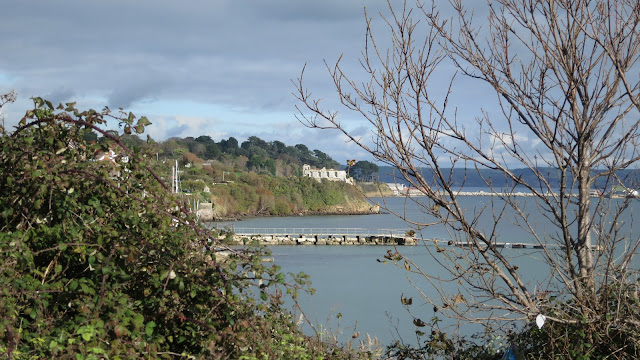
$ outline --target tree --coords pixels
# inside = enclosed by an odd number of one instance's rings
[[[164,153],[171,156],[181,155],[189,151],[188,150],[188,149],[181,144],[182,143],[178,142],[179,138],[169,138],[162,143],[161,147]]]
[[[284,153],[286,146],[283,142],[276,140],[272,142],[271,143],[272,147],[275,154],[280,154]]]
[[[195,139],[196,142],[201,143],[206,145],[208,144],[215,143],[211,137],[207,135],[202,135],[196,138]]]
[[[221,140],[220,143],[220,147],[222,148],[223,152],[228,153],[235,154],[235,153],[238,148],[238,142],[236,138],[232,137],[231,137],[227,140]]]
[[[311,155],[311,152],[306,145],[302,144],[296,144],[294,147],[300,151],[302,155]]]
[[[363,161],[359,161],[354,164],[351,168],[351,173],[353,177],[360,181],[371,181],[372,175],[378,171],[379,167],[374,163],[365,160]]]
[[[317,160],[317,164],[314,164],[318,167],[335,168],[339,168],[340,164],[336,161],[332,159],[329,155],[319,150],[315,149],[313,152]]]
[[[192,153],[199,157],[205,157],[205,154],[207,150],[207,146],[202,143],[197,143],[193,146]]]
[[[245,149],[246,150],[252,150],[252,148],[259,148],[265,150],[265,151],[270,147],[267,142],[263,140],[256,136],[250,136],[247,140],[241,144],[241,148]]]
[[[252,247],[240,248],[227,246],[226,233],[218,234],[199,226],[194,215],[175,197],[152,169],[150,157],[130,150],[118,136],[103,129],[107,120],[117,122],[128,132],[142,133],[149,122],[144,116],[138,119],[132,114],[112,114],[108,109],[80,111],[71,103],[56,109],[46,100],[34,98],[35,108],[29,111],[12,133],[0,133],[0,225],[0,351],[7,359],[58,358],[96,359],[101,358],[242,358],[323,358],[332,351],[302,335],[288,313],[281,306],[284,292],[297,292],[297,286],[284,288],[285,278],[276,266],[262,266],[261,259],[266,253],[263,249]],[[107,149],[129,157],[127,162],[94,161],[93,155]],[[103,136],[102,143],[84,142],[85,135],[93,130]],[[306,276],[299,275],[293,283],[306,283]]]
[[[130,148],[141,148],[145,146],[146,142],[138,137],[136,134],[124,134],[120,137],[125,145]]]
[[[381,162],[395,167],[402,178],[427,196],[425,201],[415,199],[432,219],[416,225],[418,229],[440,223],[451,229],[452,241],[465,247],[426,246],[451,275],[443,278],[420,272],[418,265],[403,257],[396,258],[429,280],[435,289],[423,290],[427,301],[456,319],[479,322],[490,328],[518,318],[529,322],[542,313],[552,324],[543,328],[545,335],[557,331],[571,334],[582,333],[582,341],[559,335],[539,346],[540,357],[565,355],[570,351],[589,353],[628,357],[638,356],[640,337],[635,329],[640,322],[637,307],[635,254],[640,240],[624,236],[617,221],[629,209],[631,201],[589,197],[592,186],[597,180],[610,185],[625,181],[618,175],[638,164],[640,84],[637,74],[640,49],[640,8],[636,1],[564,1],[499,0],[486,2],[481,19],[474,18],[474,10],[465,8],[461,0],[452,0],[446,9],[432,3],[400,6],[389,4],[390,15],[384,18],[390,38],[374,37],[372,19],[367,16],[366,42],[361,63],[367,78],[366,82],[346,74],[340,60],[328,68],[341,102],[367,122],[376,135],[372,143],[350,134],[336,111],[328,110],[305,89],[303,73],[296,82],[296,96],[301,101],[300,116],[310,127],[338,129]],[[507,221],[516,221],[541,250],[539,255],[549,274],[534,284],[526,281],[514,261],[499,248],[500,236],[494,225]],[[470,173],[492,168],[510,183],[506,188],[494,188],[489,177],[484,180],[495,195],[489,206],[466,212],[460,205],[457,186],[452,186],[449,174],[459,167]],[[479,109],[473,123],[457,116],[460,104],[453,104],[460,80],[495,94],[495,109]],[[530,192],[542,216],[555,226],[553,231],[539,227],[523,210],[522,199],[515,196],[516,188]],[[526,168],[536,175],[535,181],[526,181],[513,172],[516,167]],[[539,167],[553,168],[559,183],[551,183]],[[463,284],[452,293],[442,289],[447,280]],[[493,220],[492,226],[482,227],[482,214]],[[452,74],[444,86],[434,77]],[[454,14],[450,19],[443,18],[443,13]],[[386,39],[390,45],[386,50],[382,45]],[[423,167],[432,175],[426,179]]]

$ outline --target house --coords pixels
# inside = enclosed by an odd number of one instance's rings
[[[124,163],[128,163],[129,159],[127,155],[117,155],[113,149],[110,149],[106,152],[100,152],[96,155],[95,160],[95,161],[102,162],[107,161],[115,165],[119,162]]]
[[[404,195],[406,194],[408,190],[403,183],[386,183],[389,188],[393,191],[394,195],[395,196]]]
[[[304,163],[303,168],[303,176],[308,177],[315,179],[320,182],[323,178],[330,181],[340,181],[345,182],[354,186],[354,182],[353,178],[347,176],[347,172],[343,170],[327,169],[323,167],[322,169],[312,169],[310,165]]]
[[[617,185],[612,188],[608,195],[609,197],[614,198],[636,198],[640,195],[637,190],[630,189],[622,185]]]
[[[113,149],[109,149],[106,153],[101,151],[96,154],[94,158],[94,161],[102,163],[107,163],[113,166],[113,168],[109,174],[112,178],[119,178],[121,175],[120,169],[121,165],[129,162],[129,158],[126,154],[120,155],[116,153]],[[124,168],[124,172],[130,172],[130,169]]]

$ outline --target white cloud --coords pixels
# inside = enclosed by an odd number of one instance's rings
[[[329,0],[321,1],[275,0],[267,2],[259,0],[170,1],[166,0],[112,1],[92,2],[73,0],[58,2],[35,0],[8,2],[0,13],[0,48],[4,49],[0,62],[0,91],[17,90],[18,102],[4,109],[8,124],[15,124],[30,106],[30,96],[43,96],[58,102],[77,100],[79,108],[124,107],[139,116],[146,115],[154,123],[147,130],[158,141],[171,136],[191,136],[208,135],[217,140],[231,136],[241,139],[253,135],[269,140],[279,140],[289,144],[305,143],[312,149],[320,149],[340,161],[353,157],[367,159],[371,157],[337,133],[307,129],[295,119],[292,78],[296,78],[307,62],[306,84],[317,97],[326,98],[326,107],[342,110],[338,105],[333,84],[322,61],[331,63],[344,53],[343,64],[347,72],[360,74],[357,59],[364,44],[364,5],[375,19],[380,11],[386,12],[386,0]],[[367,125],[347,114],[342,123],[364,139],[372,136]],[[481,90],[461,86],[461,96]]]

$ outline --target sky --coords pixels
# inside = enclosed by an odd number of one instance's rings
[[[279,140],[288,145],[303,144],[326,153],[343,165],[347,159],[374,160],[339,132],[306,128],[296,117],[295,81],[305,66],[305,86],[317,98],[322,98],[328,108],[339,110],[341,123],[351,134],[368,141],[374,136],[365,119],[338,106],[335,87],[323,61],[332,64],[342,56],[342,65],[357,81],[361,81],[359,59],[365,43],[365,6],[377,30],[385,27],[379,15],[389,15],[387,0],[206,0],[135,0],[62,0],[58,1],[42,0],[16,1],[0,0],[2,4],[0,14],[0,94],[15,90],[19,100],[2,108],[6,128],[13,127],[32,105],[31,97],[40,96],[55,104],[76,101],[79,109],[122,108],[139,116],[147,116],[153,124],[146,131],[153,139],[207,135],[218,141],[233,136],[241,142],[254,135],[268,141]],[[476,86],[463,85],[457,88],[457,113],[470,115],[461,120],[471,122],[481,106],[486,107],[486,90]],[[448,75],[443,75],[442,89],[446,89]]]
[[[306,128],[296,118],[293,80],[307,63],[305,78],[311,91],[330,98],[335,93],[323,61],[334,62],[343,53],[347,66],[357,66],[357,60],[364,43],[364,7],[374,14],[386,8],[386,0],[334,0],[312,1],[288,0],[229,0],[187,1],[144,0],[128,1],[32,0],[26,1],[4,1],[0,13],[0,49],[0,93],[16,92],[18,101],[2,108],[7,129],[16,123],[32,105],[31,97],[41,96],[55,103],[77,101],[79,108],[121,108],[148,117],[152,123],[147,132],[157,141],[172,137],[208,135],[217,141],[233,136],[242,141],[253,135],[269,141],[279,140],[288,145],[302,143],[313,149],[320,149],[342,163],[347,158],[368,157],[338,133]],[[354,120],[349,129],[364,136],[369,132],[360,121]]]

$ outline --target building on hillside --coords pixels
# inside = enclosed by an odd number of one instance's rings
[[[330,181],[340,181],[345,182],[349,184],[354,185],[354,181],[352,177],[347,177],[347,173],[343,170],[327,169],[323,167],[322,169],[311,169],[311,165],[305,164],[303,166],[303,176],[308,177],[315,179],[320,182],[322,179],[326,179]]]
[[[122,164],[125,164],[129,162],[129,158],[126,154],[122,155],[118,154],[112,149],[108,149],[106,152],[102,151],[96,154],[94,161],[101,163],[111,164],[114,168],[108,173],[113,179],[121,177],[121,170]],[[125,173],[131,170],[124,168]]]
[[[408,190],[403,183],[386,183],[389,188],[393,191],[395,197],[396,196],[404,195],[406,194]]]
[[[638,191],[626,187],[622,185],[615,185],[617,186],[613,186],[607,196],[613,198],[638,198],[640,195]]]

